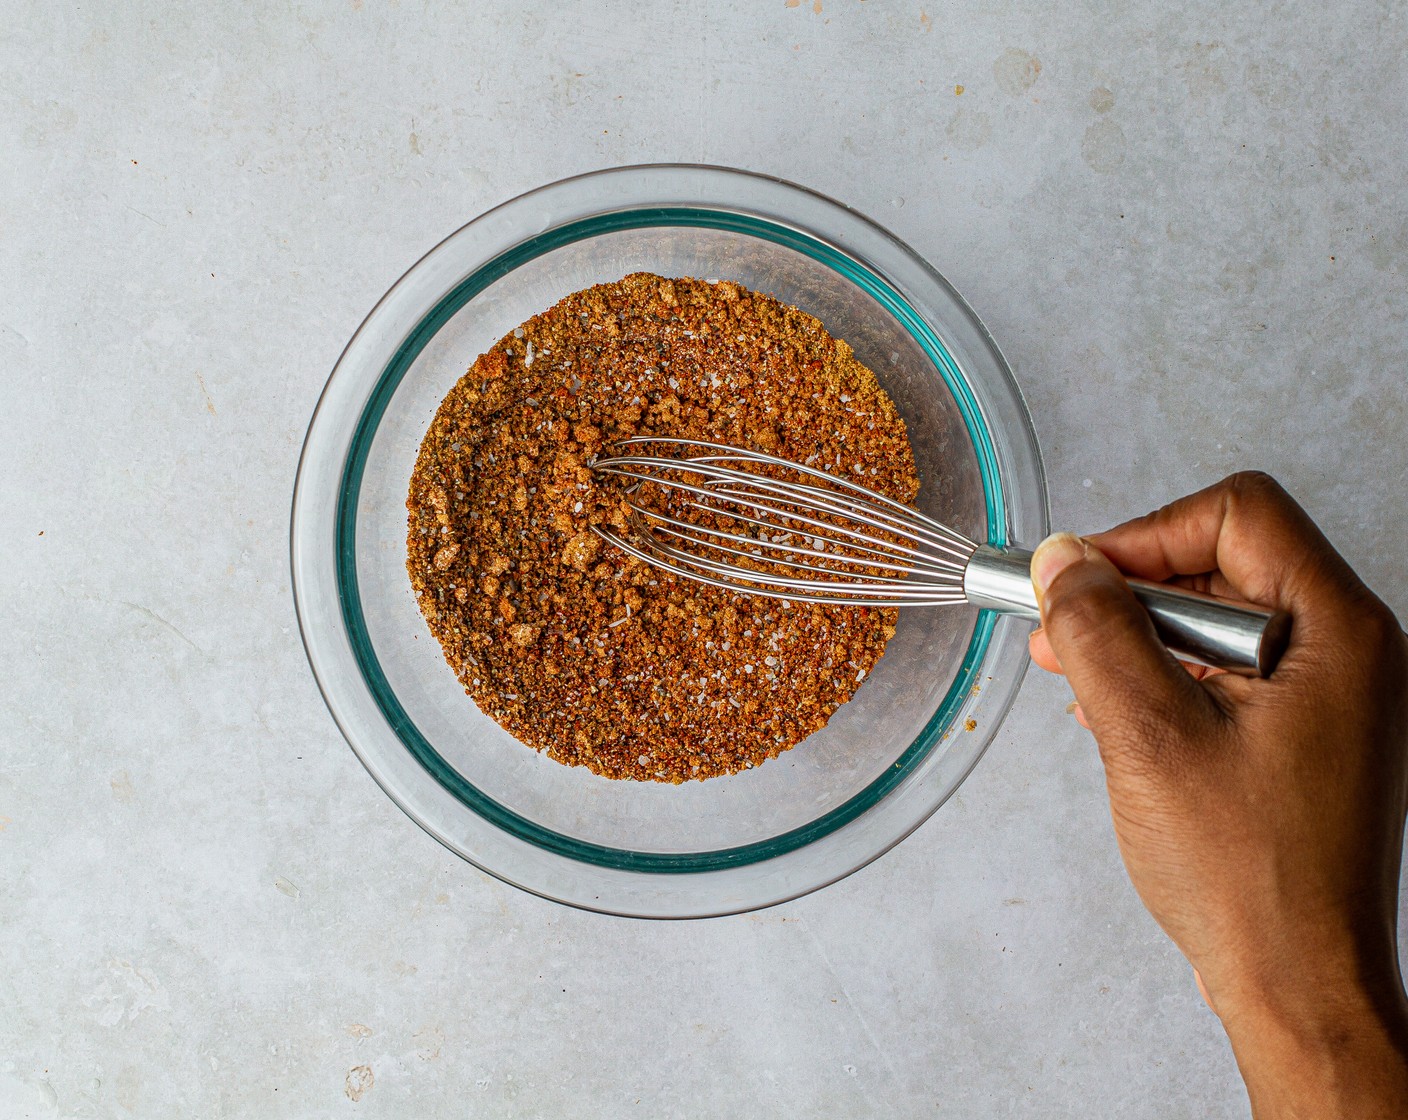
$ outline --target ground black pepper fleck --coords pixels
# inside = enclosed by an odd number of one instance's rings
[[[677,782],[737,772],[770,759],[821,727],[873,669],[895,627],[895,610],[815,605],[746,596],[676,578],[605,545],[590,526],[628,524],[620,485],[595,476],[588,465],[610,442],[639,434],[701,439],[753,448],[853,478],[898,501],[912,502],[919,486],[904,423],[874,377],[817,319],[737,284],[639,274],[575,293],[522,325],[481,356],[444,399],[424,438],[410,483],[407,568],[419,606],[453,670],[480,708],[526,745],[608,777]]]

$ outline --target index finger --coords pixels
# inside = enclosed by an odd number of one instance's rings
[[[1088,538],[1124,572],[1163,582],[1175,576],[1219,572],[1238,595],[1250,602],[1287,611],[1298,617],[1334,609],[1362,595],[1366,589],[1299,504],[1270,476],[1260,472],[1240,472],[1150,514]]]

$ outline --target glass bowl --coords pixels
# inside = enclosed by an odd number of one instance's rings
[[[465,695],[421,617],[405,571],[406,493],[417,449],[440,400],[479,354],[512,328],[576,290],[637,271],[739,282],[816,315],[874,371],[907,423],[921,478],[920,509],[982,542],[1037,541],[1048,531],[1044,478],[1029,416],[1005,361],[974,313],[938,274],[892,235],[847,207],[781,180],[715,167],[658,165],[613,169],[569,179],[529,192],[480,216],[430,251],[393,286],[358,328],[333,370],[309,425],[294,492],[291,533],[292,576],[299,622],[311,666],[334,719],[371,775],[403,810],[438,840],[483,870],[534,893],[579,907],[641,917],[696,917],[743,911],[788,900],[841,878],[888,850],[931,815],[969,774],[1008,710],[1026,666],[1026,623],[971,608],[903,608],[896,634],[870,677],[826,727],[787,753],[742,774],[679,785],[612,780],[552,761],[510,738]]]

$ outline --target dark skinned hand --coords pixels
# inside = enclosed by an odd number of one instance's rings
[[[1131,880],[1149,911],[1194,966],[1200,988],[1227,1031],[1257,1117],[1408,1117],[1408,1014],[1396,946],[1398,881],[1408,803],[1408,641],[1393,615],[1364,585],[1299,506],[1266,475],[1245,472],[1086,541],[1063,533],[1044,541],[1031,562],[1044,623],[1030,643],[1036,664],[1067,676],[1104,763],[1116,837]],[[1181,667],[1159,643],[1120,573],[1186,586],[1287,611],[1294,617],[1290,646],[1270,678],[1254,679]]]

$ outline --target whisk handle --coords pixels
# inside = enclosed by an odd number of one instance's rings
[[[1269,676],[1287,646],[1291,623],[1289,614],[1163,584],[1129,578],[1131,589],[1149,614],[1160,639],[1177,658],[1248,676]],[[964,577],[964,592],[970,604],[1037,621],[1039,613],[1030,575],[1031,552],[1018,549],[1001,550],[980,545],[969,560]]]

